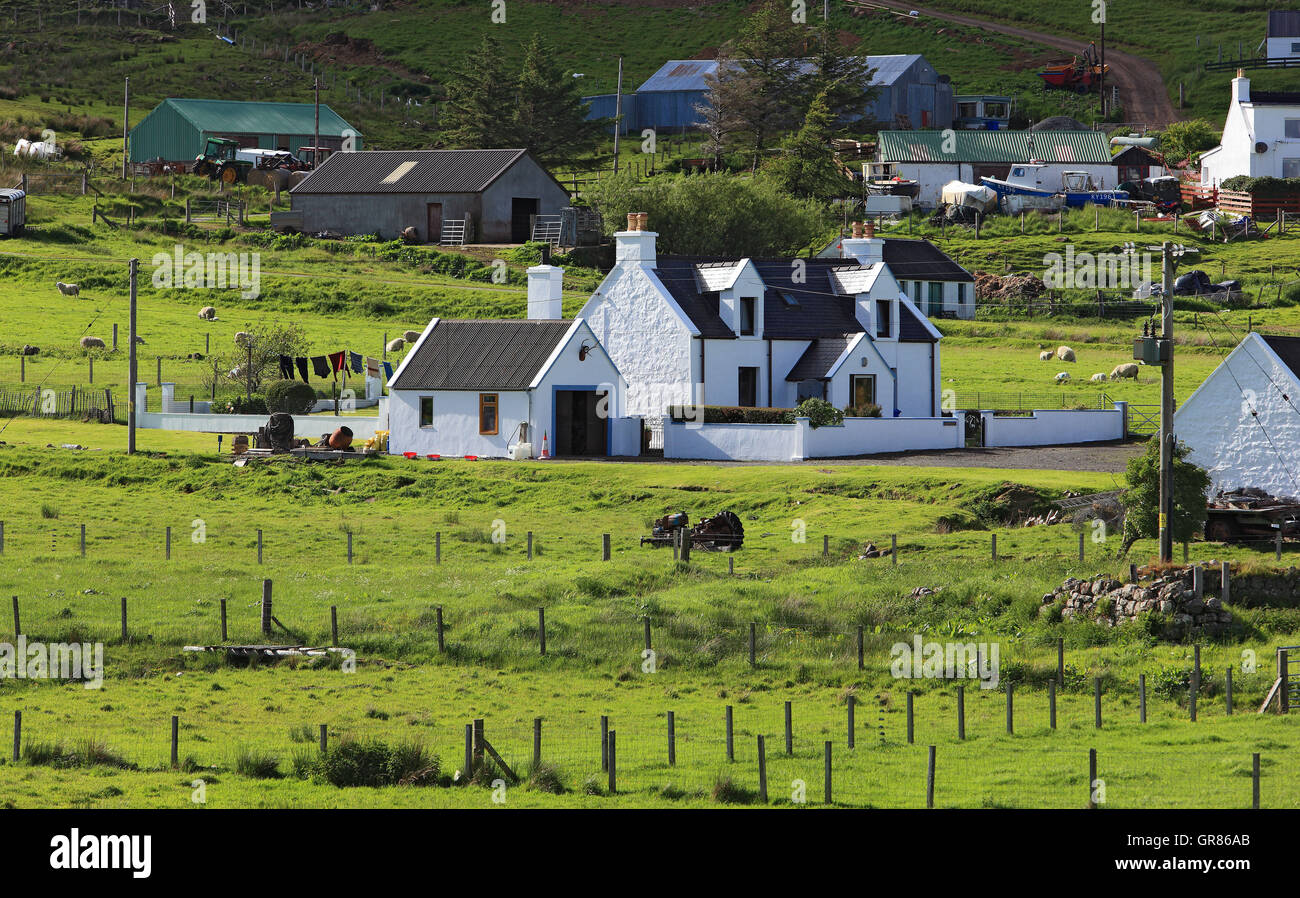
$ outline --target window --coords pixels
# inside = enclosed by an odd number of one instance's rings
[[[985,117],[998,118],[1006,117],[1006,105],[1000,102],[984,102]]]
[[[480,435],[495,435],[499,432],[498,409],[498,394],[493,393],[480,394],[479,401]]]
[[[916,305],[919,309],[921,301],[922,282],[918,281],[911,283],[912,291],[911,298],[914,305]]]
[[[876,325],[876,336],[886,338],[891,335],[892,327],[890,311],[891,302],[887,300],[877,300]]]
[[[1300,158],[1293,158],[1283,158],[1282,163],[1282,178],[1295,178],[1300,177]]]
[[[739,333],[742,335],[753,335],[755,332],[755,306],[756,300],[753,298],[746,297],[739,300],[739,310],[740,322]]]
[[[1300,119],[1289,118],[1284,120],[1284,136],[1288,138],[1300,138]]]
[[[791,292],[782,292],[781,295],[786,305],[792,307],[800,305],[798,300]]]
[[[738,398],[737,405],[744,407],[757,407],[758,367],[738,367]]]
[[[850,375],[850,406],[859,409],[876,402],[875,375]]]
[[[977,116],[977,104],[972,102],[964,102],[957,104],[958,118],[973,118]]]
[[[959,307],[965,306],[969,300],[969,284],[964,282],[959,282],[957,285],[957,302]]]
[[[1300,54],[1300,43],[1296,42],[1291,42],[1291,54]]]
[[[943,282],[929,282],[928,300],[926,312],[927,316],[931,316],[943,310]]]
[[[427,396],[422,396],[419,401],[419,427],[430,427],[433,423],[433,397]]]

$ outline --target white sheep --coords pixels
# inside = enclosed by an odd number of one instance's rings
[[[1071,379],[1071,375],[1067,372],[1059,372],[1054,379],[1055,384],[1062,384],[1067,382]]]
[[[1056,355],[1059,360],[1067,362],[1075,362],[1076,358],[1074,350],[1067,346],[1059,346],[1056,351]]]
[[[1049,361],[1053,359],[1053,352],[1050,350],[1045,350],[1039,353],[1039,361]]]
[[[412,330],[404,331],[403,338],[407,344],[412,344],[419,340],[421,332]]]
[[[400,337],[392,339],[387,345],[385,349],[389,352],[399,352],[405,347],[405,340]]]
[[[64,296],[79,296],[79,284],[70,284],[59,281],[55,285]]]
[[[1097,383],[1103,383],[1108,380],[1107,375],[1103,373],[1096,373],[1090,377],[1090,382]]]
[[[250,333],[241,331],[235,334],[234,339],[235,346],[243,347],[247,346],[252,338]]]
[[[1131,378],[1136,379],[1139,372],[1139,366],[1134,363],[1127,363],[1116,366],[1112,371],[1109,377],[1113,380],[1124,378]]]
[[[105,343],[103,339],[92,336],[82,336],[79,341],[80,346],[85,349],[96,348],[105,348]]]
[[[198,317],[203,320],[215,320],[216,316],[216,311],[214,307],[210,306],[205,306],[198,313]]]

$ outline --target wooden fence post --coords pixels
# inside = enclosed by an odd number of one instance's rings
[[[445,653],[445,648],[443,610],[443,606],[439,605],[436,609],[436,624],[438,644],[438,649],[440,653]]]
[[[1254,753],[1252,757],[1252,809],[1260,809],[1260,753]]]
[[[223,597],[220,601],[220,610],[221,638],[223,643],[227,641],[227,600]]]
[[[338,638],[337,606],[332,605],[330,609],[331,640],[331,645],[337,647],[339,643]]]
[[[602,560],[607,562],[611,560],[611,537],[609,533],[604,533],[602,536]]]
[[[1080,532],[1078,535],[1078,558],[1081,563],[1085,561],[1085,542],[1084,533]]]
[[[1230,665],[1226,670],[1225,688],[1226,710],[1226,714],[1230,716],[1233,712],[1233,682],[1232,677],[1233,669]]]
[[[1095,677],[1094,682],[1095,727],[1099,729],[1102,727],[1102,704],[1101,681],[1101,677]]]
[[[273,609],[272,594],[272,579],[263,579],[261,611],[261,631],[264,636],[271,636],[271,621]]]
[[[1097,758],[1096,749],[1089,749],[1089,763],[1088,796],[1087,807],[1091,809],[1097,807],[1093,799],[1093,794],[1097,780]]]
[[[849,749],[855,748],[855,696],[849,695],[846,700],[847,708],[847,744]]]
[[[126,643],[128,639],[127,606],[127,599],[124,595],[120,600],[121,634],[121,642]]]
[[[538,607],[538,633],[540,654],[544,656],[546,653],[546,639],[545,616],[545,611],[544,607]]]
[[[322,754],[327,752],[328,729],[326,724],[319,724],[319,749]]]
[[[926,805],[927,809],[933,809],[934,805],[934,799],[936,768],[936,746],[931,744],[928,748],[927,770],[926,785]]]
[[[1147,718],[1146,701],[1146,681],[1145,674],[1139,674],[1139,723],[1146,723]]]
[[[535,771],[542,764],[542,726],[543,718],[539,717],[535,717],[533,723],[533,767]]]
[[[608,790],[611,795],[617,793],[616,762],[616,731],[610,730],[608,734]]]
[[[833,801],[832,792],[832,742],[828,739],[824,744],[824,802],[830,805]]]
[[[762,735],[757,735],[757,750],[759,785],[759,798],[761,803],[765,804],[768,802],[767,779],[765,751],[765,737]]]
[[[784,701],[784,725],[785,749],[787,756],[791,756],[793,752],[792,704],[791,700]]]
[[[997,554],[997,533],[991,533],[991,559],[993,563],[996,563],[998,559]]]
[[[668,761],[670,766],[675,766],[676,756],[675,733],[675,712],[670,710],[667,714]]]
[[[725,705],[725,734],[726,756],[728,762],[734,762],[734,739],[733,716],[733,705]]]
[[[80,525],[80,553],[83,558],[86,556],[86,526],[84,523]]]
[[[20,760],[21,754],[21,740],[22,714],[21,710],[16,710],[14,714],[12,759],[15,764]]]
[[[1049,709],[1049,727],[1054,730],[1056,729],[1057,708],[1056,707],[1056,681],[1049,681],[1048,685]]]
[[[908,744],[913,744],[914,740],[914,693],[909,690],[906,694],[906,736]]]
[[[172,769],[179,767],[178,748],[179,720],[178,716],[174,715],[171,718],[170,760]]]
[[[1013,687],[1012,683],[1008,682],[1005,687],[1006,697],[1006,727],[1008,735],[1014,735],[1013,716]]]
[[[823,536],[823,553],[822,551],[823,558],[829,556],[829,536],[825,534]]]
[[[958,734],[959,740],[965,740],[965,710],[964,685],[957,685],[957,712]]]

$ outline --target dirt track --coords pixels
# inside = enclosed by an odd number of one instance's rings
[[[1109,80],[1116,84],[1127,122],[1146,123],[1150,127],[1159,128],[1180,119],[1170,100],[1158,67],[1149,60],[1108,48],[1106,54]],[[1077,54],[1085,42],[1075,37],[1061,37],[1006,24],[984,20],[967,15],[940,11],[895,0],[870,0],[881,7],[907,12],[914,10],[922,16],[949,21],[1019,38],[1059,49],[1070,55]]]

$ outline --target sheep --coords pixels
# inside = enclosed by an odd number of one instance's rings
[[[105,343],[103,339],[91,336],[82,336],[79,341],[80,346],[85,349],[98,348],[105,348]]]
[[[144,345],[146,341],[142,336],[137,335],[134,340],[137,345]]]
[[[1071,379],[1071,375],[1067,372],[1060,372],[1054,377],[1054,382],[1058,384],[1062,384],[1067,382]]]
[[[1125,378],[1131,378],[1136,379],[1139,371],[1139,366],[1134,363],[1127,363],[1116,366],[1110,374],[1110,379],[1115,380]]]
[[[1039,361],[1049,361],[1053,359],[1053,352],[1050,350],[1046,350],[1039,353]]]
[[[59,281],[60,282],[56,282],[56,286],[63,295],[68,296],[79,296],[79,284],[70,284]]]
[[[1067,362],[1075,362],[1076,360],[1075,352],[1069,346],[1059,346],[1056,351],[1056,355],[1059,360]]]
[[[412,330],[404,331],[403,338],[407,344],[412,344],[420,339],[421,332]]]
[[[1095,383],[1103,383],[1107,381],[1107,375],[1103,373],[1094,373],[1090,378],[1090,382]]]
[[[234,339],[235,346],[243,347],[248,345],[252,338],[250,333],[241,331],[235,334]]]
[[[399,352],[405,347],[405,340],[400,337],[392,339],[387,345],[385,349],[389,352]]]
[[[198,313],[198,317],[202,320],[206,320],[210,321],[216,319],[216,312],[215,308],[211,306],[207,306],[202,308]]]
[[[40,354],[40,347],[30,344],[26,344],[22,347],[21,354],[25,356],[30,356]]]
[[[238,378],[242,376],[241,366],[237,366],[228,372],[228,376],[231,378]]]

